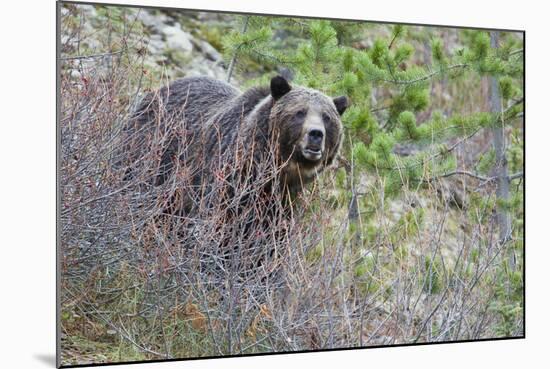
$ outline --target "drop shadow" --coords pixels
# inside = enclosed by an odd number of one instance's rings
[[[55,368],[57,367],[56,358],[55,354],[34,354],[33,357],[37,360],[51,367]]]

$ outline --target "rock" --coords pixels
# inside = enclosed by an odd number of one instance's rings
[[[398,143],[394,146],[393,151],[396,155],[403,156],[410,156],[415,154],[419,151],[417,147],[413,144],[402,144]]]
[[[206,57],[212,61],[219,61],[223,59],[222,55],[211,45],[207,42],[203,41],[201,44],[201,46]]]
[[[211,44],[206,41],[202,40],[198,40],[193,38],[192,41],[195,46],[199,49],[206,58],[214,62],[222,60],[222,56]]]
[[[294,71],[286,67],[281,67],[281,66],[277,68],[277,73],[289,81],[293,81],[295,76],[295,75]]]
[[[191,53],[193,51],[192,36],[188,33],[182,30],[178,22],[173,26],[165,26],[162,28],[162,32],[165,36],[166,40],[166,46],[169,48]]]
[[[196,18],[197,18],[202,21],[215,21],[219,20],[220,15],[218,13],[212,12],[200,12],[196,14]]]
[[[80,79],[82,75],[81,74],[78,70],[73,69],[70,73],[70,77],[75,80],[79,80]]]
[[[186,76],[208,76],[216,79],[220,79],[225,80],[227,73],[225,69],[221,67],[219,63],[213,62],[203,57],[197,57],[191,61],[186,69]]]
[[[86,17],[92,18],[96,18],[97,17],[97,13],[96,9],[94,5],[90,5],[80,4],[79,6],[78,4],[78,8],[84,15],[85,13]]]
[[[373,40],[369,39],[365,39],[354,43],[353,44],[352,46],[357,49],[363,50],[372,48],[373,44],[374,44]]]
[[[460,209],[464,209],[467,205],[467,197],[462,185],[459,179],[454,179],[450,178],[439,182],[436,188],[438,192],[449,205],[449,206],[454,207]]]
[[[158,34],[152,34],[149,39],[147,45],[147,47],[149,51],[152,55],[161,54],[165,47],[165,43],[162,39],[162,36]]]
[[[143,9],[138,12],[137,19],[140,21],[146,26],[152,29],[153,31],[160,32],[165,25],[167,21],[167,16],[162,13],[152,15],[150,11]]]

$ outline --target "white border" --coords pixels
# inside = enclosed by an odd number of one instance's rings
[[[510,1],[417,1],[395,0],[370,2],[353,0],[299,2],[295,0],[272,0],[268,2],[253,0],[226,1],[222,0],[122,0],[117,3],[223,10],[436,24],[491,27],[526,30],[527,72],[527,169],[527,338],[523,340],[438,345],[224,359],[117,366],[121,368],[208,368],[229,367],[247,368],[316,367],[324,368],[349,367],[463,368],[476,367],[518,368],[530,363],[547,362],[548,332],[548,262],[549,258],[548,227],[548,143],[550,122],[544,109],[548,104],[548,68],[550,64],[547,15],[544,2]],[[55,350],[55,37],[55,3],[51,0],[14,1],[2,3],[0,24],[2,37],[0,62],[2,107],[0,154],[2,175],[0,183],[2,225],[0,235],[0,255],[1,290],[0,309],[2,348],[1,366],[8,368],[23,367],[27,368],[52,367]]]

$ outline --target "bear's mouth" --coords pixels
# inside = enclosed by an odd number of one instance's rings
[[[302,149],[302,154],[304,158],[310,161],[317,161],[321,159],[322,153],[322,149],[318,148],[307,147]]]

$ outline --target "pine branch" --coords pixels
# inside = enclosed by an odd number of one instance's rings
[[[517,50],[512,51],[507,55],[511,56],[525,52],[524,51],[524,49],[519,49]]]
[[[297,62],[293,60],[289,59],[282,59],[275,55],[261,52],[257,50],[252,49],[250,53],[254,54],[258,59],[271,60],[269,61],[278,65],[293,65],[297,64]]]
[[[460,64],[456,64],[430,73],[418,78],[411,80],[399,80],[394,78],[393,80],[382,79],[383,82],[396,84],[397,85],[411,85],[422,82],[426,81],[437,75],[450,70],[461,68],[465,68],[470,67],[470,64],[462,63]]]

